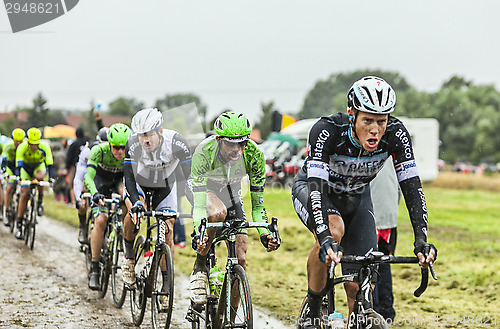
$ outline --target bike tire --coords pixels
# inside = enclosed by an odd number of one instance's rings
[[[29,243],[31,231],[30,229],[32,222],[33,217],[36,216],[36,208],[33,207],[33,200],[29,199],[31,200],[28,200],[28,203],[25,214],[25,218],[22,231],[23,233],[24,241],[25,245],[29,246],[28,241]]]
[[[86,227],[88,231],[88,242],[86,246],[85,247],[85,258],[86,264],[87,274],[89,274],[91,269],[92,256],[91,249],[91,234],[93,227],[93,218],[92,211],[90,211],[87,218],[87,222]]]
[[[385,320],[380,314],[375,311],[370,309],[366,311],[364,315],[365,319],[365,323],[360,325],[360,329],[389,329],[389,327],[386,321]]]
[[[297,323],[297,329],[303,329],[303,327],[306,316],[308,316],[309,310],[309,306],[307,296],[303,299],[299,313],[299,315]],[[323,297],[322,305],[320,313],[320,319],[324,319],[328,318],[328,301],[326,296]],[[326,329],[328,328],[325,323],[324,324],[322,320],[321,327],[321,328]]]
[[[163,328],[168,329],[170,326],[171,318],[173,310],[174,288],[174,268],[172,255],[169,246],[165,244],[161,244],[156,251],[155,256],[153,269],[150,275],[153,275],[152,297],[151,306],[153,328],[158,329]],[[163,277],[161,265],[163,259],[166,266],[166,282],[164,286]],[[162,297],[167,298],[167,302],[162,304]]]
[[[27,227],[28,245],[31,250],[33,250],[35,239],[36,234],[37,216],[37,209],[33,207],[32,207],[30,219],[28,223]]]
[[[113,302],[116,308],[122,308],[126,297],[127,290],[125,284],[122,279],[122,272],[121,270],[123,262],[123,238],[122,234],[120,230],[116,230],[114,238],[112,243],[111,256],[112,261],[111,274],[111,284],[112,290]]]
[[[101,288],[98,293],[98,298],[104,298],[107,292],[111,270],[111,256],[109,248],[109,228],[107,228],[104,236],[103,245],[101,249],[101,272],[100,276],[101,280]]]
[[[147,278],[142,278],[136,271],[136,282],[130,291],[131,312],[134,325],[140,326],[143,320],[145,312],[147,299],[146,294],[146,284]],[[145,238],[141,234],[136,240],[134,245],[135,255],[136,264],[140,262],[142,257],[142,261],[144,261],[144,244]]]
[[[12,200],[11,211],[10,209],[8,220],[9,218],[10,228],[10,232],[13,233],[16,222],[17,212],[17,207],[14,203],[14,200]]]
[[[253,313],[250,290],[248,279],[243,267],[238,264],[232,268],[232,274],[229,278],[228,287],[226,290],[226,294],[231,294],[236,284],[240,296],[237,307],[230,306],[230,311],[229,318],[226,310],[224,310],[223,324],[223,328],[229,327],[232,328],[242,328],[253,329]]]

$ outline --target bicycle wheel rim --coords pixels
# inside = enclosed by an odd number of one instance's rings
[[[227,314],[227,310],[224,311],[224,315],[223,326],[230,324],[230,327],[253,329],[253,313],[252,306],[249,283],[244,269],[239,265],[235,265],[232,270],[232,274],[228,288],[225,293],[235,293],[235,291],[239,291],[238,305],[236,306],[231,305],[229,309],[229,314]]]
[[[146,306],[146,295],[145,291],[146,287],[146,278],[142,278],[136,271],[136,282],[130,291],[131,313],[133,322],[136,326],[140,326],[143,320],[145,312]],[[144,236],[139,236],[136,240],[134,248],[136,257],[136,264],[140,261],[144,261],[144,248],[143,244],[144,240]]]
[[[123,264],[123,251],[122,246],[123,240],[121,232],[115,231],[115,234],[113,242],[112,254],[111,256],[112,262],[111,277],[111,281],[113,300],[115,307],[120,308],[123,306],[125,300],[126,294],[126,289],[125,284],[122,279],[122,273],[121,269]]]
[[[173,261],[170,249],[168,245],[164,244],[160,246],[155,255],[154,267],[152,273],[151,273],[154,277],[152,291],[152,302],[151,307],[153,328],[158,329],[162,328],[169,329],[173,309],[174,289],[174,270]],[[165,259],[166,271],[166,281],[164,285],[161,267],[161,260]],[[167,298],[167,302],[162,302],[162,298]]]

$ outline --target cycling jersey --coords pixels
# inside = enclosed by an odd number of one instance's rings
[[[161,200],[155,198],[153,203],[159,205],[163,199],[175,191],[176,185],[176,179],[175,170],[179,165],[182,169],[183,174],[186,180],[190,175],[192,157],[187,141],[183,136],[172,130],[167,129],[163,129],[163,133],[160,137],[159,144],[153,151],[149,152],[143,149],[137,134],[132,135],[126,144],[124,166],[125,185],[127,194],[133,204],[140,200],[138,195],[143,194],[143,189],[154,189]],[[177,208],[177,195],[172,195],[172,201],[168,203],[173,207]]]
[[[207,217],[206,206],[206,191],[212,191],[220,198],[229,192],[229,197],[233,202],[228,208],[238,203],[241,199],[241,181],[245,176],[249,175],[252,209],[252,217],[253,221],[267,221],[267,217],[264,205],[263,195],[265,179],[266,175],[265,170],[265,162],[263,153],[258,148],[255,142],[249,139],[240,160],[233,164],[223,162],[220,157],[220,153],[218,143],[215,136],[211,136],[204,140],[196,149],[193,156],[193,161],[191,171],[191,180],[194,196],[194,202],[193,217],[196,231],[202,219]],[[268,234],[268,230],[262,228],[258,228],[259,234]]]
[[[307,176],[307,183],[309,190],[310,212],[317,236],[320,241],[330,234],[325,199],[328,194],[344,194],[353,195],[362,194],[370,182],[382,168],[385,160],[392,155],[400,186],[406,202],[413,228],[416,242],[425,242],[427,238],[427,212],[424,194],[418,174],[409,133],[401,121],[394,117],[389,116],[387,128],[376,150],[372,152],[365,151],[360,144],[355,141],[348,115],[340,112],[329,116],[320,118],[311,129],[308,142],[309,150],[305,165],[302,170]]]
[[[16,165],[16,148],[14,142],[15,141],[10,141],[4,145],[2,152],[2,162],[1,166],[4,173],[7,169],[7,176],[13,175],[15,171]]]
[[[80,152],[78,161],[76,167],[75,176],[73,182],[73,190],[75,197],[76,202],[81,202],[81,195],[83,191],[83,185],[84,178],[87,172],[87,162],[90,156],[90,148],[85,144]],[[94,144],[97,145],[99,144]]]
[[[109,142],[104,142],[92,148],[87,164],[87,173],[84,179],[84,187],[93,195],[99,191],[93,179],[97,178],[99,182],[108,187],[114,185],[115,185],[121,181],[123,177],[123,160],[119,161],[113,156]],[[104,194],[111,194],[109,193],[101,193]]]
[[[19,145],[16,151],[16,175],[21,176],[21,179],[31,179],[34,174],[37,170],[45,171],[45,166],[47,166],[49,177],[52,180],[54,176],[53,163],[53,159],[51,150],[49,146],[44,143],[40,143],[35,151],[32,151],[28,142],[25,141]],[[22,174],[21,169],[24,169],[28,175],[28,177]]]

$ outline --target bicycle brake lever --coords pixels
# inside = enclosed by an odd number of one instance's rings
[[[434,280],[438,280],[437,276],[436,276],[433,264],[433,262],[430,262],[429,264],[429,268],[432,276]]]

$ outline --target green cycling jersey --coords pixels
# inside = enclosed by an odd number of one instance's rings
[[[51,166],[53,164],[53,160],[52,153],[50,148],[48,144],[42,143],[38,144],[38,148],[34,151],[31,150],[30,146],[27,141],[25,141],[19,145],[16,151],[16,161],[18,168],[25,164],[32,166],[38,165],[44,162],[47,166]]]
[[[87,172],[84,178],[84,187],[93,195],[98,192],[94,182],[94,178],[97,174],[99,176],[104,180],[114,180],[119,176],[123,176],[123,160],[117,160],[112,154],[110,145],[107,141],[92,148],[87,164]]]
[[[202,218],[207,218],[206,207],[206,192],[211,189],[207,187],[213,184],[220,186],[225,186],[240,183],[243,178],[248,175],[250,183],[250,187],[252,210],[252,218],[254,222],[260,222],[267,221],[267,216],[264,205],[263,193],[266,175],[265,170],[265,162],[263,153],[258,148],[255,142],[249,140],[239,161],[233,164],[225,163],[222,162],[219,155],[219,146],[215,136],[211,136],[203,141],[196,149],[192,158],[191,179],[194,197],[194,203],[193,216],[196,232]],[[259,234],[269,234],[268,230],[262,228],[258,228]]]
[[[15,141],[8,141],[4,146],[2,152],[2,156],[4,159],[5,160],[10,162],[15,163],[16,157],[16,148],[14,142]]]

